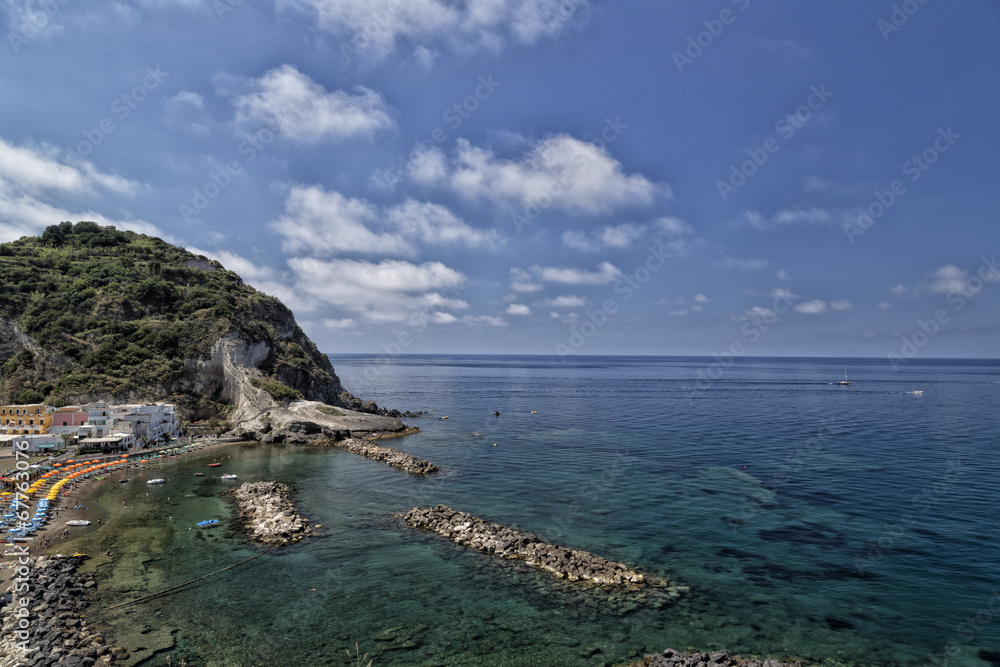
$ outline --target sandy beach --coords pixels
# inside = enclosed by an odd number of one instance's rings
[[[53,505],[50,520],[30,537],[30,541],[18,544],[27,544],[30,556],[50,555],[68,555],[64,545],[75,537],[75,527],[67,526],[67,522],[82,519],[96,522],[86,508],[76,509],[78,505],[86,505],[85,500],[97,481],[97,477],[109,477],[143,469],[148,470],[156,467],[155,460],[140,467],[132,462],[123,467],[114,467],[113,472],[93,473],[66,487],[69,492],[61,494]],[[246,441],[205,439],[193,442],[198,447],[179,456],[200,455],[246,443]],[[0,559],[0,591],[6,591],[12,574],[12,562],[8,554]],[[93,561],[90,568],[95,568],[108,559],[106,553],[89,554]],[[77,462],[102,460],[106,456],[85,456],[72,459]],[[144,451],[143,455],[150,455],[173,448],[167,447],[157,450]],[[12,551],[13,544],[5,543],[4,552]],[[63,455],[59,460],[66,460],[70,455]],[[47,547],[42,547],[46,540],[50,541]],[[38,500],[37,496],[31,500],[31,504]]]

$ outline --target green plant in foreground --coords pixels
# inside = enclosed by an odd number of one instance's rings
[[[367,666],[363,661],[369,657],[367,653],[363,656],[360,655],[360,651],[358,643],[355,644],[355,655],[352,656],[351,652],[349,650],[345,650],[351,663],[354,667],[371,667],[373,663],[373,659],[368,661]]]

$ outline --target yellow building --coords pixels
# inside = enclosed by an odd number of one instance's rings
[[[7,435],[19,435],[48,434],[52,421],[51,407],[41,404],[24,405],[0,406],[0,434]]]

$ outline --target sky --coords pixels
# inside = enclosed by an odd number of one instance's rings
[[[662,1],[556,0],[3,0],[0,80],[0,242],[35,234],[64,220],[89,220],[155,235],[221,262],[251,285],[284,301],[321,350],[331,353],[481,353],[766,356],[867,356],[894,359],[1000,356],[1000,227],[1000,129],[1000,4],[986,0],[844,0],[834,3],[748,0]]]

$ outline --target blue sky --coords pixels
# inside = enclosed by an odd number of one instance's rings
[[[0,132],[0,241],[38,233],[48,224],[85,219],[150,233],[221,261],[252,285],[285,301],[321,349],[328,352],[773,355],[944,357],[997,357],[1000,303],[998,156],[1000,152],[1000,6],[993,2],[847,0],[835,3],[745,0],[643,2],[590,0],[147,0],[102,2],[4,0]]]

